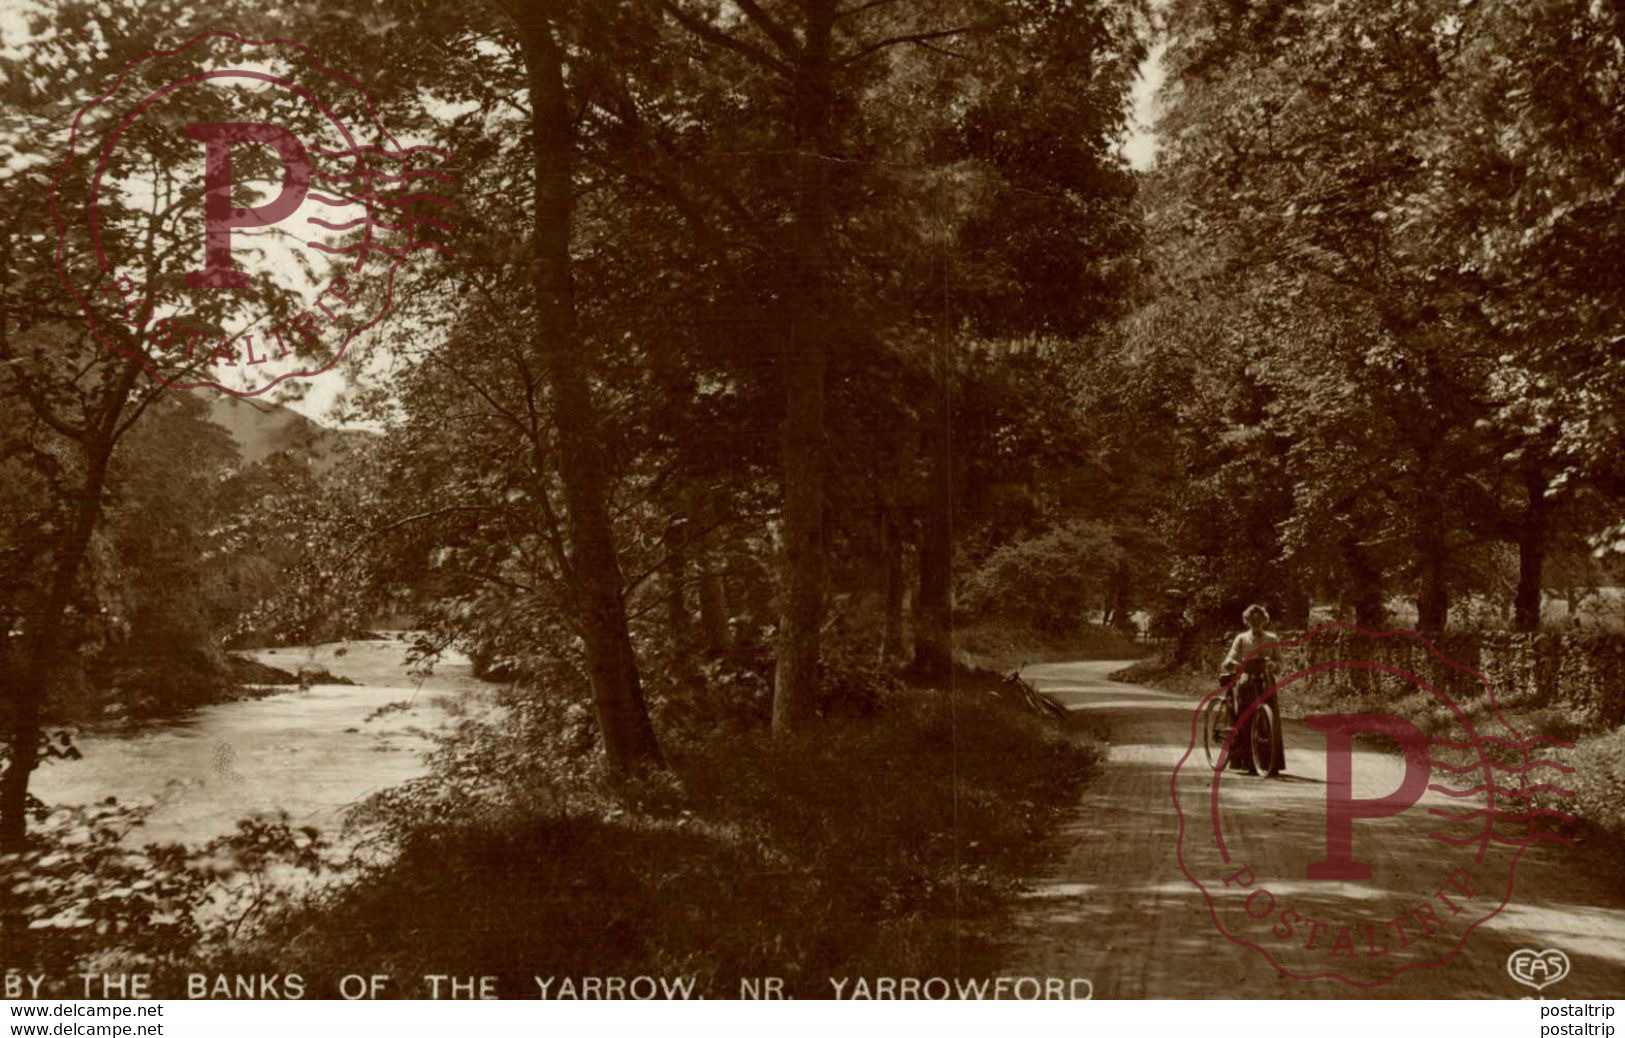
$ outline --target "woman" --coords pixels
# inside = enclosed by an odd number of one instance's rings
[[[1221,684],[1227,683],[1232,675],[1245,666],[1247,671],[1239,680],[1234,688],[1236,709],[1238,718],[1256,698],[1269,690],[1263,680],[1266,666],[1277,658],[1277,648],[1271,643],[1280,641],[1279,635],[1265,630],[1270,618],[1266,607],[1255,603],[1245,609],[1242,617],[1248,628],[1236,636],[1221,667]],[[1256,775],[1257,767],[1251,756],[1251,718],[1245,726],[1237,731],[1231,745],[1231,767]],[[1285,771],[1284,748],[1274,768],[1266,771]]]

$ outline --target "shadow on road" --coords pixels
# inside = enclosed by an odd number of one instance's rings
[[[1586,848],[1538,842],[1524,850],[1492,844],[1480,855],[1429,837],[1451,824],[1426,809],[1439,805],[1459,811],[1473,802],[1428,795],[1402,817],[1356,824],[1354,854],[1373,865],[1369,882],[1310,881],[1306,866],[1328,854],[1324,737],[1290,720],[1284,730],[1293,772],[1271,780],[1230,773],[1220,778],[1218,808],[1214,811],[1213,773],[1198,754],[1181,767],[1175,806],[1173,772],[1190,749],[1196,700],[1107,680],[1117,663],[1034,665],[1025,674],[1111,740],[1110,756],[1060,835],[1053,867],[1038,878],[999,942],[1006,975],[1090,978],[1098,997],[1483,997],[1516,998],[1534,994],[1511,981],[1504,964],[1517,948],[1559,948],[1571,958],[1571,974],[1546,997],[1616,997],[1625,987],[1625,903],[1617,864]],[[1400,757],[1355,752],[1355,796],[1377,798],[1398,788],[1404,773]],[[1302,979],[1284,974],[1263,952],[1300,977],[1331,972],[1368,984],[1408,966],[1381,987],[1359,987],[1334,978]],[[1213,833],[1215,814],[1232,861],[1224,862]],[[1246,865],[1253,875],[1223,883]],[[1218,924],[1239,938],[1255,948],[1225,937]],[[1402,935],[1387,923],[1405,919]],[[1472,896],[1450,886],[1455,876]],[[1276,934],[1290,921],[1290,937]]]

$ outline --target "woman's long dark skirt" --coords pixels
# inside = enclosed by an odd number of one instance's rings
[[[1257,715],[1256,710],[1237,730],[1232,743],[1230,768],[1240,771],[1266,771],[1284,772],[1286,768],[1284,752],[1284,730],[1276,741],[1279,748],[1275,769],[1265,768],[1265,762],[1254,762],[1252,755],[1251,739],[1253,722]],[[1240,684],[1236,689],[1237,717],[1241,717],[1260,693],[1266,692],[1267,688],[1261,680],[1249,679]],[[1275,698],[1277,724],[1282,720],[1279,704],[1279,692]]]

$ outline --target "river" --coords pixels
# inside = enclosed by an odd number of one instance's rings
[[[141,832],[141,841],[175,841],[197,844],[232,831],[239,817],[281,809],[295,822],[336,834],[348,808],[370,795],[423,774],[431,734],[449,724],[448,699],[472,706],[484,700],[491,686],[473,677],[466,658],[448,654],[427,677],[412,673],[406,663],[407,641],[384,638],[244,653],[265,663],[291,672],[310,664],[359,683],[292,688],[257,699],[211,705],[178,717],[79,736],[82,760],[48,763],[35,776],[31,790],[48,805],[90,804],[112,796],[126,804],[156,804]]]

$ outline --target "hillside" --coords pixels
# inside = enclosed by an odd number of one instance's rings
[[[221,394],[211,404],[211,419],[229,431],[240,448],[244,463],[254,463],[280,452],[289,452],[306,458],[317,471],[325,471],[335,464],[345,445],[367,435],[364,431],[328,428],[283,405]]]

